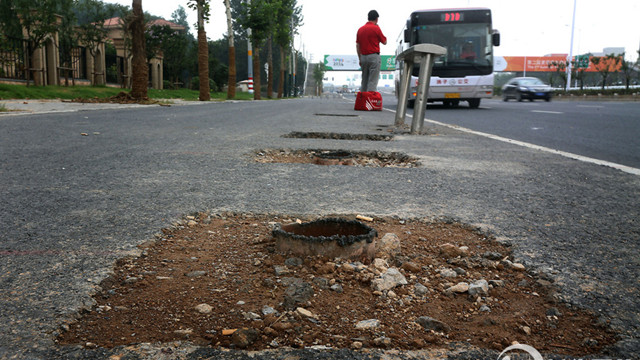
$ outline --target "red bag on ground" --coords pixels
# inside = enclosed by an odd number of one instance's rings
[[[354,110],[371,111],[382,111],[382,97],[380,93],[373,91],[367,92],[358,92],[356,98]]]

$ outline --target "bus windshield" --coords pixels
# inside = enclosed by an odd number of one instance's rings
[[[411,44],[429,43],[439,45],[447,49],[446,55],[436,59],[433,68],[433,75],[443,77],[459,77],[471,75],[486,75],[492,73],[493,55],[491,49],[491,32],[490,25],[486,23],[459,23],[455,24],[438,24],[413,26]]]

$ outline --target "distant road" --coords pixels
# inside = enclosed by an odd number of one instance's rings
[[[479,109],[469,109],[466,102],[462,102],[459,108],[445,108],[438,103],[428,105],[425,118],[486,133],[600,160],[611,162],[640,169],[640,106],[640,102],[606,101],[552,101],[548,103],[543,101],[504,102],[500,99],[483,100]],[[397,104],[395,96],[383,92],[384,98],[384,107],[395,111]],[[411,108],[408,113],[412,114]]]

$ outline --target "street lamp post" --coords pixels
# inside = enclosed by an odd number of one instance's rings
[[[570,52],[569,55],[567,67],[567,76],[566,89],[564,90],[568,91],[570,87],[571,80],[571,76],[572,64],[571,62],[573,58],[573,48],[574,36],[575,22],[576,6],[577,0],[574,0],[573,15],[572,19],[571,34]]]

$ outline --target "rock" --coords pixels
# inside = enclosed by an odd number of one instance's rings
[[[287,267],[285,266],[278,265],[274,265],[274,272],[276,276],[282,276],[290,273]]]
[[[192,278],[195,277],[200,277],[205,275],[208,273],[205,271],[200,270],[202,271],[193,271],[186,274],[185,276]]]
[[[398,269],[394,268],[390,268],[380,276],[380,277],[372,280],[372,288],[376,291],[383,291],[390,290],[400,285],[404,285],[408,284],[406,278],[402,275]]]
[[[491,260],[496,261],[502,260],[503,258],[502,254],[496,252],[486,251],[482,256],[483,258]]]
[[[469,284],[464,282],[461,282],[447,289],[446,288],[446,292],[455,293],[464,293],[468,291],[469,289]]]
[[[263,315],[277,314],[277,311],[273,308],[269,306],[265,305],[262,309],[261,311]]]
[[[383,347],[390,347],[392,343],[391,339],[387,337],[383,336],[375,339],[374,338],[374,343],[376,346]]]
[[[197,305],[195,308],[196,311],[203,314],[207,314],[211,313],[213,309],[212,306],[209,305],[205,303],[204,303]]]
[[[363,347],[363,343],[359,341],[354,341],[351,346],[351,348],[356,349],[354,350],[358,350],[361,349]]]
[[[451,331],[451,327],[445,323],[435,319],[427,316],[424,316],[417,319],[416,322],[422,326],[426,330],[432,330],[436,332],[440,332],[447,333]]]
[[[233,333],[232,338],[232,343],[239,348],[244,349],[248,347],[254,343],[258,339],[259,335],[258,331],[254,329],[239,329]]]
[[[456,271],[449,269],[441,269],[440,272],[440,276],[444,278],[454,278],[458,276],[458,274]]]
[[[323,289],[328,289],[329,287],[329,280],[325,278],[321,277],[314,277],[312,281],[318,288]]]
[[[454,270],[459,276],[463,276],[467,274],[466,270],[463,269],[459,267],[455,268]]]
[[[460,257],[464,257],[468,255],[468,249],[466,250],[453,244],[447,243],[446,244],[440,245],[439,249],[440,255],[441,255],[448,259],[451,258]]]
[[[320,274],[330,274],[334,272],[336,268],[337,265],[335,263],[331,262],[327,262],[318,268],[317,271]]]
[[[373,265],[375,269],[381,272],[385,272],[388,268],[389,267],[387,261],[383,259],[379,258],[375,258],[373,262]]]
[[[311,312],[303,308],[299,307],[296,309],[296,313],[297,313],[302,316],[308,318],[316,318],[316,316]]]
[[[376,319],[370,319],[368,320],[364,320],[357,323],[355,327],[358,329],[363,330],[372,329],[376,328],[380,326],[380,321]]]
[[[243,312],[242,314],[245,320],[251,320],[249,321],[260,320],[261,318],[262,317],[258,314],[254,312]]]
[[[521,329],[522,330],[524,334],[529,335],[531,335],[532,331],[530,327],[528,326],[522,326]]]
[[[402,269],[403,269],[410,272],[417,273],[421,271],[421,267],[416,264],[412,262],[406,262],[402,264]]]
[[[474,296],[478,295],[480,296],[484,296],[488,295],[489,289],[489,285],[487,281],[483,279],[484,280],[479,280],[469,285],[468,291],[469,295]]]
[[[416,296],[425,296],[429,291],[429,289],[425,286],[419,283],[417,283],[414,288],[414,292]]]
[[[303,265],[303,260],[300,258],[296,257],[292,257],[285,260],[285,265],[289,266],[298,267]]]
[[[524,265],[519,263],[513,263],[512,265],[512,269],[518,271],[525,271],[526,269]]]
[[[377,242],[376,247],[376,258],[388,259],[393,258],[401,253],[401,245],[399,237],[393,233],[387,233]]]
[[[183,329],[175,330],[174,333],[180,335],[186,336],[191,335],[193,334],[193,330],[189,328],[187,329]]]
[[[305,282],[296,283],[289,285],[285,291],[284,300],[283,304],[285,308],[290,309],[295,309],[298,305],[306,302],[313,296],[314,292],[312,287],[309,283]]]
[[[553,307],[546,310],[546,316],[553,316],[558,317],[562,316],[562,313],[555,307]]]
[[[503,287],[504,285],[504,281],[502,280],[490,280],[489,283],[491,285],[494,287]]]
[[[131,284],[136,282],[140,279],[137,277],[127,277],[124,282],[124,283],[129,284]]]
[[[482,305],[480,309],[478,309],[482,312],[489,312],[491,311],[490,307],[486,305]]]
[[[330,287],[331,290],[336,292],[341,293],[343,292],[343,287],[339,284],[335,284]]]
[[[187,224],[187,226],[192,227],[196,226],[198,223],[194,220],[189,220]]]

